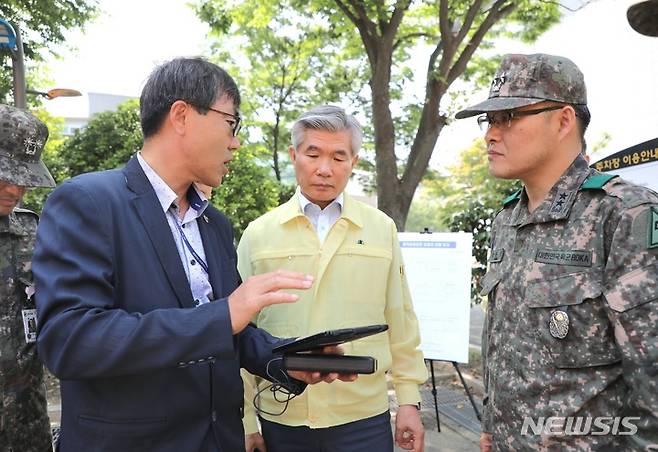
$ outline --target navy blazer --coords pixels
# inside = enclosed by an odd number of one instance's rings
[[[98,451],[124,452],[131,451],[213,451],[232,452],[245,450],[242,420],[243,389],[239,367],[265,377],[267,364],[273,357],[271,349],[282,341],[250,325],[237,336],[232,336],[227,297],[239,284],[231,226],[226,217],[210,205],[197,221],[204,245],[215,301],[196,307],[169,225],[154,191],[135,157],[123,169],[87,174],[65,182],[48,197],[38,230],[33,266],[39,326],[38,353],[49,369],[61,380],[62,410],[61,452]]]

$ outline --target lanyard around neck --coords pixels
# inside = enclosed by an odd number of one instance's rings
[[[172,216],[175,224],[178,230],[182,240],[197,262],[201,265],[205,272],[209,275],[209,268],[207,264],[195,250],[187,238],[179,223],[178,219],[172,212]]]

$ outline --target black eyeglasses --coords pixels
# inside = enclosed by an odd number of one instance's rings
[[[531,110],[521,110],[523,111],[513,110],[497,111],[492,113],[488,113],[477,118],[477,122],[481,130],[485,131],[490,127],[494,125],[502,127],[505,125],[509,128],[513,120],[520,117],[534,115],[549,111],[552,111],[564,108],[564,104],[559,106],[553,106]]]
[[[203,107],[195,104],[189,103],[199,109],[203,109],[211,111],[230,117],[232,120],[225,119],[231,128],[233,137],[237,136],[242,127],[241,120],[239,113],[233,114],[220,110],[210,107]]]

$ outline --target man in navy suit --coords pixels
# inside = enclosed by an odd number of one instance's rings
[[[140,117],[145,140],[142,150],[122,169],[82,175],[63,183],[48,199],[39,225],[33,268],[37,291],[38,353],[49,369],[61,379],[62,407],[61,451],[82,451],[214,451],[231,452],[245,449],[241,418],[243,398],[239,367],[278,383],[292,391],[302,390],[305,383],[334,380],[338,375],[321,376],[317,373],[284,372],[271,349],[282,342],[248,323],[261,308],[271,304],[297,301],[298,296],[282,290],[310,288],[313,278],[299,273],[280,272],[254,277],[239,285],[231,228],[227,218],[210,205],[195,183],[218,187],[238,144],[240,94],[232,78],[224,70],[204,60],[177,58],[153,70],[140,97]],[[340,376],[347,381],[356,376]]]

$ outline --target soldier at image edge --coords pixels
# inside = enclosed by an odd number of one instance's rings
[[[55,183],[40,157],[48,137],[48,130],[45,124],[28,112],[8,105],[0,105],[0,447],[0,452],[43,452],[52,450],[49,419],[47,413],[44,380],[44,367],[37,357],[36,342],[36,328],[37,322],[34,297],[34,288],[31,267],[38,217],[34,212],[17,207],[28,187],[53,187]]]
[[[481,450],[658,450],[658,245],[658,193],[588,167],[584,155],[584,132],[590,120],[584,78],[578,67],[568,58],[543,54],[525,55],[505,55],[491,85],[489,98],[456,114],[457,119],[480,115],[477,122],[484,128],[490,174],[498,178],[522,180],[523,188],[505,200],[492,225],[489,267],[480,292],[488,297],[483,343],[485,397],[481,441]]]

